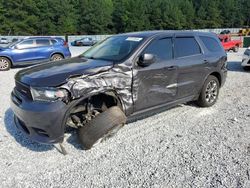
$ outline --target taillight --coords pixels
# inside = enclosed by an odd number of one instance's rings
[[[68,42],[64,41],[64,42],[63,46],[68,47]]]

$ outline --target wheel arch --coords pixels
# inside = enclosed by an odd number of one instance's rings
[[[0,55],[0,57],[2,57],[7,58],[10,62],[12,67],[13,65],[13,61],[11,57],[4,55]]]
[[[221,88],[222,82],[222,78],[220,73],[218,72],[213,72],[211,73],[210,73],[207,77],[211,75],[215,76],[218,80]],[[207,78],[206,77],[206,79],[207,79]]]
[[[70,103],[68,105],[68,109],[64,117],[64,121],[63,126],[67,125],[66,124],[67,119],[70,115],[74,109],[76,107],[80,105],[88,102],[92,99],[100,97],[101,99],[102,97],[103,102],[106,102],[113,99],[116,102],[112,104],[112,101],[111,104],[109,107],[113,106],[117,106],[121,108],[121,109],[125,114],[126,110],[124,103],[122,99],[117,93],[116,91],[112,90],[104,90],[106,91],[97,92],[99,93],[94,93],[90,95],[81,97],[81,98],[74,100]]]
[[[51,56],[58,54],[62,56],[64,58],[65,58],[64,54],[61,52],[53,52],[50,56],[51,59],[53,57]]]
[[[199,96],[202,90],[202,88],[205,82],[210,75],[215,76],[218,80],[221,88],[222,82],[222,77],[220,73],[216,71],[212,71],[214,72],[209,73],[205,78],[203,81],[198,93],[198,94],[195,98],[195,100],[198,99]]]

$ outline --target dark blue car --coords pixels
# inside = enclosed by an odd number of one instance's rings
[[[44,37],[29,37],[31,38],[26,38],[24,39],[11,44],[5,47],[0,47],[0,71],[8,70],[12,67],[18,65],[28,65],[35,64],[48,61],[56,61],[71,57],[71,55],[67,42],[65,42],[62,38]]]

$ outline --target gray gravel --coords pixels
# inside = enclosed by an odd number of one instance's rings
[[[13,125],[13,114],[9,105],[9,97],[14,84],[13,76],[20,69],[13,69],[7,72],[0,72],[0,187],[121,187],[246,187],[250,187],[250,87],[250,72],[244,72],[240,65],[242,50],[237,54],[229,53],[229,69],[227,81],[220,94],[220,98],[216,105],[210,108],[199,108],[193,104],[181,105],[164,112],[127,125],[113,138],[97,146],[88,152],[80,150],[75,133],[67,133],[65,146],[69,154],[65,156],[61,155],[55,147],[37,144],[24,137]]]

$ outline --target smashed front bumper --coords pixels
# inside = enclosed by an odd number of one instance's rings
[[[51,103],[39,102],[35,102],[27,97],[21,94],[14,90],[11,95],[11,107],[14,113],[14,120],[17,128],[20,130],[31,139],[37,142],[42,143],[49,144],[61,142],[63,141],[64,133],[64,125],[65,115],[67,110],[67,106],[63,102],[59,101]]]

